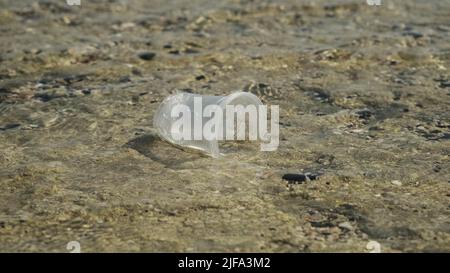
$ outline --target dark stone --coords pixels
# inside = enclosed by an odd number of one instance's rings
[[[91,90],[87,88],[88,89],[83,89],[82,92],[84,95],[88,95],[91,94]]]
[[[315,222],[314,221],[310,222],[311,226],[317,228],[328,228],[333,227],[336,225],[333,222],[326,220],[325,221]]]
[[[194,90],[190,88],[183,88],[185,89],[180,89],[181,92],[189,93],[193,93]]]
[[[72,75],[64,77],[63,79],[66,83],[70,84],[75,82],[79,82],[84,80],[87,79],[88,75],[82,74],[78,75]]]
[[[279,125],[287,127],[291,127],[291,125],[292,124],[288,123],[279,122]]]
[[[199,53],[199,51],[194,49],[188,48],[184,50],[184,53],[189,54],[195,54]]]
[[[442,88],[450,88],[450,79],[440,78],[436,79],[433,79],[437,82],[439,82],[439,87]]]
[[[52,79],[48,78],[43,78],[39,80],[38,83],[43,84],[50,84],[52,81]]]
[[[433,167],[433,171],[437,173],[441,171],[441,166],[440,165],[436,165]]]
[[[293,184],[301,183],[305,181],[306,181],[306,176],[303,174],[284,174],[281,178],[288,181],[288,183]]]
[[[403,33],[403,36],[410,36],[416,39],[421,38],[424,36],[422,33],[413,31],[407,31]]]
[[[200,76],[196,76],[195,79],[199,81],[202,80],[204,80],[206,77],[203,75],[198,75]]]
[[[313,92],[312,96],[313,94],[314,99],[315,99],[319,101],[328,102],[330,100],[330,96],[326,93],[325,92],[325,91],[318,89],[317,89]]]
[[[138,55],[140,59],[148,61],[153,60],[156,55],[156,53],[150,52],[143,52],[139,54]]]
[[[120,77],[118,81],[119,83],[123,83],[130,82],[131,80],[129,76],[124,76]]]
[[[315,180],[320,176],[319,174],[305,173],[306,174],[298,173],[299,174],[287,173],[289,174],[284,174],[282,177],[282,179],[287,181],[290,184],[297,184],[302,183],[308,180]]]
[[[11,123],[13,124],[8,124],[3,127],[0,127],[0,131],[5,131],[7,130],[16,128],[20,126],[20,124],[16,123]]]
[[[373,114],[370,110],[366,109],[362,109],[364,110],[360,110],[356,112],[356,113],[358,117],[358,118],[362,119],[366,119],[370,118]]]
[[[444,81],[440,82],[440,83],[439,87],[442,88],[450,88],[450,81]]]
[[[57,98],[46,93],[43,94],[36,94],[34,97],[39,99],[44,102],[47,102],[55,98]]]
[[[446,140],[450,140],[450,133],[444,133],[442,137],[440,139]]]
[[[131,72],[132,72],[133,75],[138,76],[142,76],[142,72],[138,69],[137,68],[133,68]]]

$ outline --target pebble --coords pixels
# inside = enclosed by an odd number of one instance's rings
[[[123,76],[119,78],[118,81],[120,83],[126,83],[131,81],[131,78],[128,76]]]
[[[282,176],[282,179],[287,180],[289,184],[290,183],[300,183],[306,181],[306,176],[303,174],[286,174]]]
[[[282,177],[283,180],[287,180],[289,184],[298,184],[304,182],[308,180],[315,180],[317,179],[319,175],[317,174],[306,173],[304,174],[300,173],[296,174],[292,173],[287,173],[289,174],[284,174]]]
[[[448,81],[441,81],[439,85],[440,88],[450,88],[450,80],[446,80]]]
[[[14,129],[15,128],[20,127],[20,124],[16,123],[10,123],[12,124],[8,124],[2,127],[0,127],[0,131],[5,131],[10,129]]]
[[[138,76],[142,76],[143,75],[141,71],[139,69],[135,68],[133,68],[131,72],[133,75]]]
[[[393,180],[390,182],[394,185],[398,186],[402,186],[402,183],[398,180]]]
[[[363,110],[359,110],[354,113],[358,116],[358,118],[362,119],[366,119],[370,118],[373,114],[369,109],[361,109]]]
[[[207,78],[203,75],[198,75],[200,76],[196,76],[195,79],[198,81],[206,79]]]
[[[46,102],[51,101],[49,100],[60,98],[67,97],[66,89],[64,87],[61,87],[50,90],[46,90],[37,92],[34,96],[34,98],[40,99],[41,101]]]
[[[141,52],[143,53],[139,53],[138,55],[140,59],[148,61],[153,60],[156,55],[156,53],[150,52]]]
[[[407,31],[403,33],[403,36],[411,36],[416,39],[422,38],[424,35],[422,33],[414,31]]]
[[[450,27],[443,25],[439,25],[437,28],[437,30],[445,32],[450,32]]]
[[[341,223],[337,226],[343,229],[348,230],[350,231],[354,229],[350,222],[343,222]]]

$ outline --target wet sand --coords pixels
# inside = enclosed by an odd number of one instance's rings
[[[382,252],[411,252],[450,251],[450,1],[382,1],[382,7],[368,6],[365,1],[238,1],[82,1],[80,7],[67,5],[62,1],[5,1],[0,2],[0,222],[0,252],[65,252],[68,241],[80,241],[82,252],[178,252],[247,251],[256,252],[365,252],[368,241],[379,242]],[[157,138],[151,122],[158,103],[177,90],[212,95],[223,95],[239,89],[257,94],[267,104],[280,105],[280,146],[276,152],[261,152],[257,143],[223,143],[224,156],[215,160],[198,153],[178,149]],[[281,177],[290,174],[309,174],[313,178],[293,184]]]

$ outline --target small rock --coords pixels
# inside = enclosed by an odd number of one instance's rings
[[[379,242],[375,241],[369,241],[366,246],[366,249],[369,250],[370,253],[381,253],[381,244]]]
[[[282,177],[283,180],[287,180],[289,184],[297,184],[302,183],[308,180],[316,180],[319,176],[319,174],[306,173],[304,174],[300,173],[296,174],[292,173],[287,173],[289,174],[284,174]]]
[[[90,95],[91,94],[91,90],[92,89],[86,88],[82,90],[82,93],[85,95]]]
[[[14,129],[15,128],[20,127],[20,124],[16,123],[11,123],[13,124],[8,124],[2,127],[0,127],[0,131],[5,131],[10,129]]]
[[[46,102],[50,101],[54,99],[60,98],[67,97],[66,89],[64,87],[60,87],[58,88],[57,88],[49,90],[38,91],[34,96],[34,98],[39,99],[44,102]]]
[[[354,229],[350,222],[343,222],[339,224],[338,227],[339,227],[346,230],[352,231]]]
[[[442,88],[450,88],[450,80],[448,81],[441,81],[439,87]]]
[[[403,33],[403,36],[410,36],[414,38],[414,39],[418,39],[423,37],[424,35],[422,33],[414,31],[407,31]]]
[[[283,179],[288,181],[288,183],[296,184],[301,183],[305,181],[306,181],[306,176],[303,174],[286,174],[282,176],[282,180]]]
[[[133,75],[138,76],[142,76],[143,75],[141,71],[139,69],[135,68],[133,68],[131,72]]]
[[[156,55],[156,53],[150,52],[143,52],[139,54],[138,53],[139,58],[143,60],[149,61],[153,59]]]
[[[393,180],[390,182],[394,185],[398,186],[402,186],[402,183],[398,180]]]
[[[191,48],[185,48],[183,51],[184,53],[189,54],[195,54],[199,53],[199,51]]]
[[[373,114],[369,109],[361,109],[363,110],[359,110],[354,113],[358,116],[358,118],[362,119],[366,119],[370,118]]]
[[[450,32],[450,27],[443,25],[439,25],[437,28],[437,30],[445,32]]]
[[[180,54],[180,51],[175,49],[174,50],[170,50],[169,53],[169,54],[178,55]]]
[[[131,80],[129,76],[123,76],[119,78],[118,81],[120,83],[126,83],[131,81]]]

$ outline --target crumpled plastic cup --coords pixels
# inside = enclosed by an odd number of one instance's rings
[[[214,137],[210,140],[205,139],[199,140],[188,140],[175,138],[171,130],[174,123],[177,119],[176,117],[172,117],[171,112],[176,105],[182,104],[188,106],[191,112],[192,118],[196,115],[202,115],[202,113],[196,113],[194,110],[194,98],[198,97],[202,97],[202,108],[204,109],[209,105],[216,105],[220,107],[225,114],[226,105],[241,105],[245,107],[249,105],[253,105],[257,108],[262,104],[261,100],[256,96],[251,93],[238,91],[226,96],[212,96],[181,92],[168,97],[161,103],[154,116],[153,124],[161,138],[175,145],[195,149],[205,153],[215,158],[220,157],[220,152],[217,137]],[[210,118],[201,116],[201,118],[204,125]],[[192,121],[191,126],[191,131],[194,132],[194,126]]]

